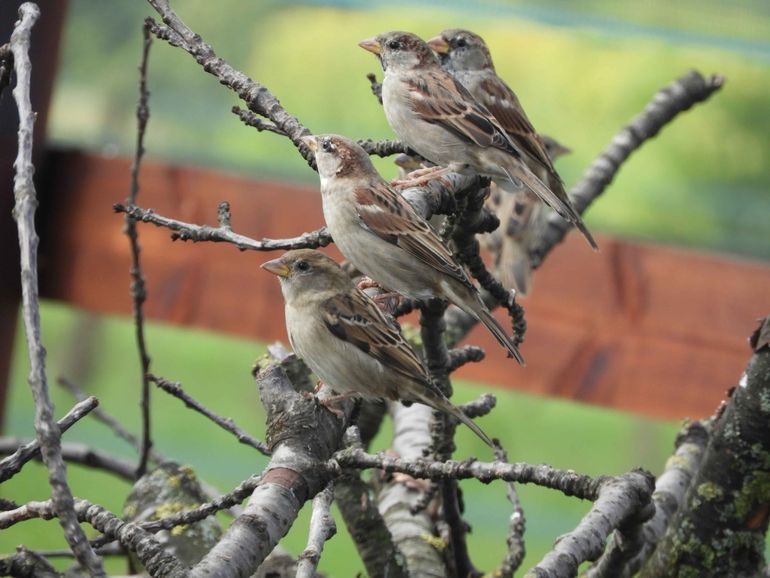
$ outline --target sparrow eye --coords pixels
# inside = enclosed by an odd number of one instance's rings
[[[392,40],[387,43],[388,48],[392,50],[397,50],[401,48],[401,43],[397,40]]]
[[[305,272],[309,270],[310,266],[308,262],[303,260],[301,260],[296,263],[295,267],[298,271]]]
[[[322,150],[326,152],[331,152],[334,150],[334,146],[330,139],[325,137],[322,141]]]
[[[456,42],[456,46],[460,48],[466,47],[467,43],[465,39],[463,38],[459,38]]]

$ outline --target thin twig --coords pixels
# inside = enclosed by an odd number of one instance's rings
[[[150,382],[154,383],[163,390],[184,402],[186,406],[200,413],[212,421],[223,429],[235,435],[239,442],[255,449],[264,455],[270,455],[271,453],[267,445],[251,436],[235,424],[231,418],[223,418],[217,415],[187,394],[182,388],[180,383],[170,381],[152,374],[148,374],[147,377]]]
[[[333,489],[334,483],[330,482],[328,486],[314,497],[312,503],[312,511],[307,546],[299,557],[296,578],[313,578],[321,556],[325,542],[332,538],[338,532],[330,510],[334,495]]]
[[[599,489],[609,478],[605,476],[595,477],[579,474],[571,470],[562,470],[543,464],[488,462],[482,462],[472,459],[461,461],[452,460],[442,461],[427,459],[404,459],[382,454],[373,455],[356,448],[346,448],[335,453],[327,466],[332,469],[337,467],[363,469],[379,469],[389,473],[397,472],[407,474],[415,478],[435,480],[448,479],[475,479],[486,484],[495,480],[512,481],[524,484],[532,484],[560,491],[568,496],[575,496],[581,499],[594,500],[598,497]]]
[[[485,357],[485,351],[479,347],[471,345],[466,345],[466,346],[448,351],[449,360],[448,361],[447,370],[449,373],[453,372],[464,365],[471,362],[477,363],[482,361]]]
[[[135,465],[127,460],[117,457],[110,453],[80,443],[62,442],[61,447],[62,456],[66,462],[106,471],[116,475],[130,483],[135,482]],[[18,452],[31,445],[36,444],[36,440],[25,440],[14,438],[0,437],[0,455],[6,455],[12,452]],[[39,450],[32,455],[32,459],[42,460]]]
[[[188,575],[173,555],[165,552],[163,547],[152,534],[143,529],[139,524],[125,522],[102,506],[77,497],[74,501],[74,513],[77,521],[87,523],[107,536],[107,542],[117,540],[127,549],[136,553],[149,575],[177,578]],[[29,502],[15,510],[0,513],[0,529],[4,529],[20,522],[32,519],[50,520],[58,516],[51,500],[41,502]]]
[[[0,461],[0,483],[4,482],[12,477],[21,470],[24,464],[40,455],[40,442],[36,439],[20,447],[12,454]],[[96,397],[90,397],[79,402],[64,416],[57,423],[60,434],[68,430],[71,426],[97,407],[99,402]]]
[[[693,70],[658,91],[644,109],[627,125],[616,134],[605,149],[591,164],[586,170],[582,178],[568,193],[575,210],[582,214],[598,196],[605,191],[630,155],[650,139],[657,135],[660,130],[680,114],[697,104],[707,100],[725,84],[725,77],[716,74],[705,79],[698,71]],[[538,267],[553,248],[562,241],[572,226],[557,215],[553,214],[549,216],[544,234],[539,237],[537,244],[530,247],[530,261],[534,269]]]
[[[135,449],[140,452],[142,445],[140,439],[135,435],[129,431],[113,416],[106,411],[100,406],[95,408],[91,413],[92,417],[101,422],[113,431],[117,436],[125,441]],[[76,384],[64,377],[57,378],[57,383],[71,393],[76,400],[81,401],[88,397]],[[161,463],[167,461],[167,457],[158,452],[155,448],[151,448],[149,456],[151,460],[157,463]]]
[[[524,537],[526,522],[522,505],[514,482],[506,482],[506,495],[512,506],[512,513],[509,520],[509,530],[506,538],[507,552],[499,568],[493,574],[502,578],[509,578],[516,572],[523,562],[526,552]],[[499,444],[494,454],[498,461],[504,462],[508,461],[507,453]]]
[[[142,442],[139,462],[137,468],[137,479],[145,474],[152,444],[151,433],[150,399],[150,387],[146,376],[150,369],[151,360],[147,350],[144,323],[143,305],[147,297],[146,287],[140,260],[140,247],[135,219],[127,213],[125,221],[125,231],[129,239],[132,259],[130,274],[132,279],[131,292],[137,345],[141,369],[141,399],[140,403],[142,422]],[[143,30],[143,49],[140,67],[139,98],[137,109],[137,133],[136,150],[131,169],[131,182],[129,195],[126,202],[129,207],[135,206],[137,195],[139,191],[139,176],[141,161],[145,151],[144,140],[149,114],[148,100],[149,96],[146,83],[149,54],[152,38],[146,26]]]
[[[104,576],[101,559],[93,552],[75,515],[73,497],[67,482],[66,466],[61,455],[61,433],[53,415],[53,405],[50,399],[45,366],[45,351],[41,340],[38,282],[37,251],[39,240],[35,227],[35,211],[38,203],[33,181],[34,167],[32,161],[34,113],[30,100],[31,66],[29,55],[31,30],[40,14],[38,7],[28,1],[22,5],[10,41],[17,81],[13,93],[19,113],[18,154],[14,165],[15,169],[14,187],[15,203],[13,215],[17,223],[20,249],[23,317],[30,365],[29,382],[35,402],[35,428],[44,462],[48,468],[53,504],[68,543],[82,566],[94,576]]]
[[[299,139],[311,133],[298,119],[287,112],[276,97],[265,87],[234,68],[225,61],[217,56],[211,46],[206,43],[201,36],[193,32],[170,7],[168,0],[147,0],[160,15],[165,25],[160,25],[148,17],[146,24],[154,35],[188,52],[203,69],[217,78],[220,83],[232,90],[246,103],[250,111],[266,118],[292,142],[311,167],[315,168],[314,155]]]
[[[177,240],[197,242],[223,242],[233,244],[240,250],[266,251],[324,247],[330,244],[332,240],[325,227],[294,238],[278,239],[266,239],[256,240],[233,232],[230,228],[191,224],[159,215],[150,209],[114,204],[113,208],[115,212],[128,214],[135,220],[153,224],[174,231],[171,236],[172,240]]]

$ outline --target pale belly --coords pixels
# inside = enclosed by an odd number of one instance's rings
[[[354,346],[334,336],[319,319],[310,319],[306,312],[287,306],[285,312],[288,326],[295,328],[290,335],[290,342],[295,352],[320,379],[338,393],[355,393],[367,398],[394,398],[388,393],[396,390],[392,375],[388,375],[380,363]],[[298,319],[302,319],[303,323],[294,323]]]

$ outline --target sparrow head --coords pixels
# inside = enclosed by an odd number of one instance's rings
[[[319,174],[322,180],[336,178],[367,176],[376,171],[366,151],[354,141],[339,135],[328,134],[326,135],[313,135],[302,137],[301,141],[314,152]]]
[[[359,46],[377,55],[380,60],[384,70],[407,70],[437,66],[439,65],[438,60],[425,42],[420,38],[412,33],[397,31],[393,31],[380,34],[376,37],[359,42]]]
[[[318,251],[309,249],[300,249],[286,252],[280,257],[261,264],[261,268],[279,277],[283,294],[287,302],[294,302],[301,298],[309,303],[317,299],[327,299],[330,293],[336,293],[348,291],[352,286],[352,281],[337,263],[326,255]]]
[[[459,29],[448,29],[428,42],[429,47],[439,55],[442,65],[450,71],[458,71],[494,69],[492,59],[486,44],[482,38],[470,31]]]

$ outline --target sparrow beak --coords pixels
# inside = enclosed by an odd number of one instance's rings
[[[264,263],[260,267],[269,272],[282,278],[287,278],[290,272],[288,267],[284,264],[281,258],[277,258]]]
[[[382,54],[382,47],[379,41],[375,38],[371,38],[362,41],[358,43],[358,45],[368,51],[378,55]]]
[[[446,54],[449,52],[450,48],[449,44],[439,35],[431,39],[427,42],[428,46],[435,52],[439,54]]]
[[[311,151],[316,152],[318,147],[316,137],[313,135],[308,135],[306,136],[300,137],[300,141],[308,147]]]

